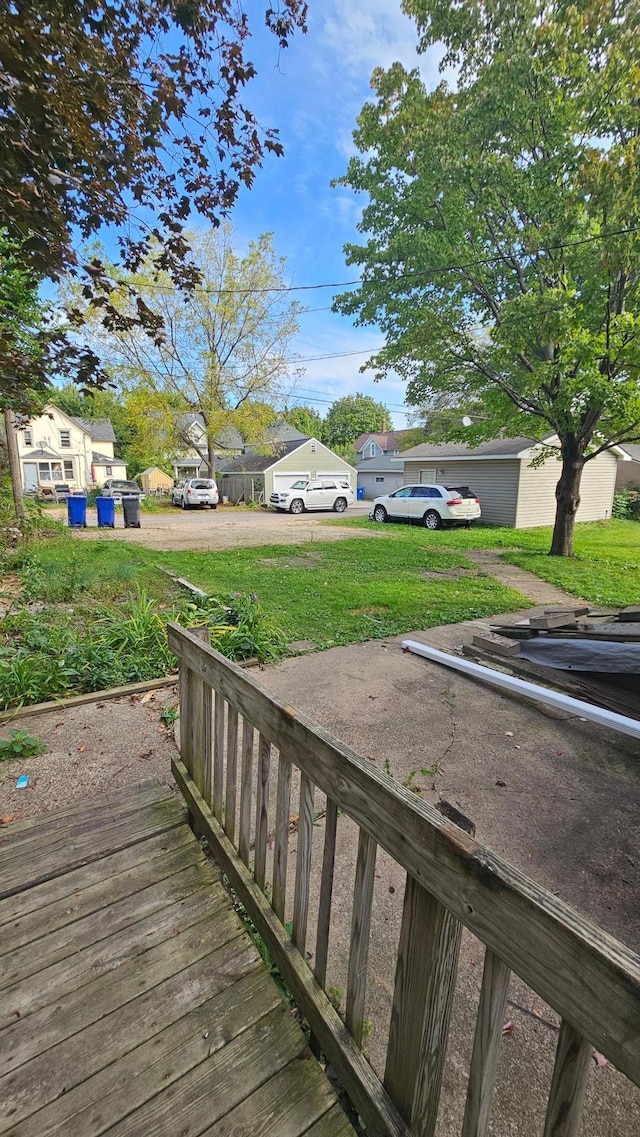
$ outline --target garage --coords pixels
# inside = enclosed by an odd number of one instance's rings
[[[391,493],[400,488],[404,484],[404,472],[402,464],[398,462],[396,456],[383,454],[372,458],[364,459],[357,463],[357,481],[358,489],[362,491],[362,496],[368,500],[372,500],[376,497]]]
[[[222,494],[233,501],[248,500],[268,503],[272,492],[285,492],[298,478],[342,478],[348,481],[355,494],[357,476],[355,468],[315,438],[293,440],[277,444],[274,453],[260,455],[248,452],[220,464],[219,485]]]

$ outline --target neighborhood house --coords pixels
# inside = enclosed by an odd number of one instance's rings
[[[315,438],[303,438],[276,443],[272,454],[266,455],[246,453],[221,464],[219,486],[221,494],[233,502],[240,500],[258,500],[268,503],[272,493],[285,492],[297,480],[302,478],[313,479],[341,476],[348,480],[355,496],[356,490],[356,469]]]
[[[103,484],[107,478],[126,478],[126,464],[114,456],[115,433],[109,420],[89,420],[70,416],[51,404],[17,432],[19,461],[21,469],[23,489],[26,494],[52,493],[55,485],[66,484],[72,492]]]
[[[480,499],[483,519],[486,523],[518,528],[553,525],[556,512],[555,488],[560,474],[560,464],[556,456],[549,456],[537,466],[531,463],[543,450],[545,444],[552,447],[558,438],[550,437],[540,443],[528,438],[497,439],[472,448],[457,442],[438,444],[421,444],[404,452],[394,460],[403,471],[403,484],[418,483],[435,483],[447,486],[469,486]],[[619,448],[612,448],[586,463],[581,482],[581,502],[577,515],[578,522],[605,519],[611,516],[618,460],[625,457]],[[380,496],[389,491],[382,488]]]

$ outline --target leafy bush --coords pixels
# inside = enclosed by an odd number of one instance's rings
[[[262,612],[257,594],[234,593],[227,602],[215,597],[203,598],[187,605],[179,620],[185,627],[204,626],[209,629],[214,645],[222,654],[236,661],[256,658],[262,662],[274,661],[286,652],[287,640],[284,633]]]
[[[623,520],[631,520],[640,521],[640,490],[627,487],[619,490],[614,495],[612,511],[612,517]]]

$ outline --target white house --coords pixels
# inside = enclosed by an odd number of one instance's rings
[[[101,484],[109,477],[126,478],[126,464],[114,456],[115,433],[109,420],[90,420],[72,417],[53,405],[47,405],[42,412],[19,429],[17,433],[19,458],[22,474],[23,489],[26,494],[51,492],[56,484],[67,484],[71,490],[83,490]]]

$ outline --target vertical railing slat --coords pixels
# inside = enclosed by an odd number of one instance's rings
[[[215,699],[213,751],[213,783],[212,808],[214,815],[220,824],[222,823],[223,809],[224,779],[224,730],[225,700],[220,693],[216,692]]]
[[[211,783],[212,703],[213,697],[211,687],[196,673],[192,671],[192,706],[193,778],[199,790],[209,805],[211,804]],[[204,643],[208,644],[210,640],[209,628],[198,627],[191,630]]]
[[[561,1026],[557,1047],[555,1063],[544,1129],[544,1137],[578,1137],[580,1130],[583,1105],[587,1086],[592,1046],[564,1019]]]
[[[252,792],[252,780],[254,727],[244,718],[243,721],[241,769],[240,804],[239,835],[239,855],[247,867],[249,867]]]
[[[291,781],[292,765],[288,757],[280,751],[277,789],[273,877],[273,909],[280,922],[284,924],[285,920],[286,888],[289,834]]]
[[[227,709],[227,761],[225,807],[225,830],[231,842],[235,844],[236,815],[237,785],[238,722],[238,713],[236,707],[229,702]]]
[[[357,1045],[361,1045],[363,1034],[367,971],[374,881],[377,846],[376,841],[361,829],[359,835],[359,839],[355,879],[348,972],[345,1022],[348,1029]]]
[[[254,861],[254,877],[259,889],[264,890],[265,883],[267,840],[268,834],[268,816],[271,746],[267,738],[260,734],[259,738],[256,819],[256,827]]]
[[[301,776],[300,787],[296,872],[294,893],[293,942],[303,956],[305,956],[309,897],[309,885],[311,862],[313,826],[313,807],[315,786],[303,772]]]
[[[467,1100],[461,1137],[486,1137],[489,1122],[492,1099],[499,1059],[508,991],[511,971],[490,949],[486,949],[483,976],[469,1077]]]
[[[402,922],[400,936],[384,1086],[407,1122],[411,1123],[418,1137],[434,1137],[461,934],[461,926],[436,899],[411,876],[407,874]]]
[[[190,775],[194,777],[193,754],[193,698],[195,675],[185,663],[180,662],[179,689],[180,721],[179,725],[180,735],[180,751],[181,759]]]
[[[324,988],[326,983],[326,979],[332,898],[338,811],[337,805],[331,798],[327,797],[326,805],[325,834],[318,914],[314,973],[316,980]]]

